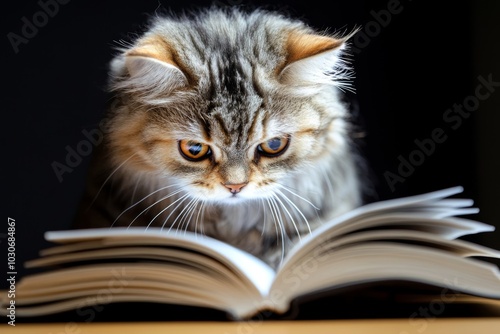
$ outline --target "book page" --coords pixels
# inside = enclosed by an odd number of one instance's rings
[[[322,248],[329,248],[331,243],[337,242],[338,239],[347,238],[352,235],[366,231],[367,234],[381,230],[398,230],[418,232],[425,232],[430,237],[435,236],[433,243],[439,243],[441,239],[443,244],[446,244],[448,240],[453,240],[464,235],[475,233],[479,231],[490,231],[493,229],[488,225],[477,225],[475,221],[453,217],[437,219],[419,215],[405,213],[401,214],[395,213],[391,213],[378,216],[366,216],[358,220],[354,219],[341,222],[335,225],[329,226],[321,231],[314,231],[309,235],[303,238],[301,243],[295,246],[285,259],[278,270],[286,266],[300,261],[301,257],[306,257],[312,252],[316,253],[321,251]]]
[[[468,219],[453,217],[456,215],[477,213],[478,209],[469,207],[474,203],[468,199],[448,199],[443,197],[454,195],[462,191],[462,187],[456,187],[431,193],[385,201],[373,203],[363,206],[325,223],[305,237],[293,247],[280,267],[286,266],[288,262],[292,262],[307,254],[323,243],[328,243],[330,239],[335,239],[347,234],[356,232],[365,229],[374,229],[378,228],[391,229],[406,229],[426,232],[441,236],[446,239],[455,239],[465,235],[483,232],[494,231],[493,226]]]
[[[266,295],[271,285],[275,275],[274,270],[262,261],[250,254],[215,239],[190,232],[168,232],[159,228],[147,228],[140,227],[136,228],[88,229],[82,230],[60,231],[46,232],[46,240],[58,243],[69,243],[86,240],[101,239],[109,243],[122,241],[126,244],[132,241],[137,244],[143,244],[153,240],[161,241],[166,246],[172,246],[194,250],[212,257],[222,262],[237,271],[242,280],[247,282],[254,286],[260,296]]]
[[[296,253],[294,261],[288,262],[288,266],[308,261],[312,256],[316,256],[320,257],[328,253],[331,257],[336,249],[357,244],[374,241],[392,242],[406,244],[410,248],[414,245],[424,246],[429,248],[433,248],[453,253],[461,257],[483,257],[500,258],[500,251],[487,247],[463,240],[451,240],[445,239],[435,234],[413,230],[395,229],[383,229],[381,230],[371,230],[354,233],[324,242],[321,246],[313,248],[312,251],[305,254],[300,259]],[[280,268],[281,271],[286,269],[286,265]]]
[[[448,252],[415,245],[409,245],[387,242],[364,242],[343,247],[330,253],[321,254],[295,266],[289,266],[279,272],[271,289],[272,301],[278,309],[286,310],[289,304],[294,298],[318,291],[340,289],[344,287],[372,282],[398,280],[422,283],[483,297],[500,299],[500,274],[496,265],[470,258],[464,258]]]
[[[21,316],[43,315],[49,309],[65,310],[75,300],[97,298],[104,289],[113,296],[106,300],[114,302],[126,298],[130,301],[139,301],[154,302],[160,300],[165,303],[190,305],[219,309],[237,315],[254,311],[253,305],[248,305],[244,302],[253,298],[244,286],[240,286],[227,282],[227,277],[218,277],[189,266],[180,266],[173,263],[157,263],[153,262],[135,263],[116,263],[110,262],[55,270],[26,277],[18,283],[18,292],[16,296],[16,304],[17,314]],[[0,297],[2,303],[8,302]]]

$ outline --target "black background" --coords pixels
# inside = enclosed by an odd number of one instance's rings
[[[399,1],[398,14],[391,14],[389,23],[377,23],[376,14],[390,6],[394,1],[263,1],[221,0],[216,3],[223,6],[264,6],[270,9],[284,9],[293,16],[301,18],[315,28],[348,31],[360,26],[366,38],[354,37],[353,65],[356,71],[356,94],[348,96],[355,99],[358,111],[357,121],[367,134],[360,148],[369,164],[373,193],[366,199],[370,201],[410,195],[457,185],[465,186],[464,196],[473,199],[482,212],[474,218],[499,227],[500,214],[498,197],[500,161],[499,119],[500,86],[455,130],[443,118],[446,110],[474,95],[479,76],[500,82],[499,3],[492,1]],[[30,23],[42,8],[38,1],[22,1],[3,4],[2,117],[4,150],[2,162],[2,206],[4,226],[0,233],[6,233],[7,216],[16,219],[17,263],[19,275],[24,274],[21,263],[36,256],[39,249],[46,246],[42,235],[46,230],[68,229],[82,190],[89,156],[59,181],[52,167],[54,161],[65,164],[68,146],[75,150],[79,142],[86,139],[82,131],[95,129],[105,109],[108,96],[105,92],[107,65],[120,39],[128,41],[143,30],[148,17],[156,12],[187,10],[209,5],[212,1],[103,1],[95,2],[75,0],[59,5],[57,12],[39,27],[36,33],[15,50],[8,38],[13,34],[22,35],[25,17]],[[447,137],[403,182],[397,182],[392,190],[383,175],[388,171],[398,174],[399,156],[407,158],[418,148],[413,141],[429,139],[434,128],[442,128]],[[489,246],[500,248],[500,231],[469,238]],[[0,271],[6,271],[6,256],[0,256],[5,265],[0,263]]]

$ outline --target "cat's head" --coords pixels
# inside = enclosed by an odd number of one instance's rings
[[[290,20],[279,15],[263,12],[244,14],[237,11],[210,11],[191,19],[158,18],[149,30],[132,45],[122,50],[112,63],[112,88],[119,102],[111,114],[109,143],[114,164],[122,169],[129,178],[147,172],[160,182],[164,177],[179,184],[193,196],[210,201],[236,203],[240,199],[253,199],[272,196],[273,190],[282,185],[291,186],[292,177],[310,175],[317,168],[331,163],[333,159],[344,159],[349,152],[347,113],[339,98],[339,88],[348,87],[349,72],[340,55],[345,46],[345,39],[318,34],[300,22]]]

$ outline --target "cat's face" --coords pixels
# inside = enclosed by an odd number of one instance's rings
[[[285,109],[279,102],[275,103],[269,98],[267,104],[260,104],[252,110],[234,110],[231,114],[225,110],[215,109],[210,113],[206,111],[192,110],[189,106],[178,110],[183,116],[173,116],[168,108],[158,107],[148,110],[136,110],[133,116],[116,123],[121,125],[113,131],[112,139],[116,146],[115,152],[120,152],[118,161],[129,159],[132,170],[145,171],[158,178],[166,176],[183,186],[192,196],[209,200],[237,203],[239,199],[254,199],[271,196],[276,188],[287,183],[285,179],[295,172],[305,174],[329,156],[336,146],[342,145],[335,136],[344,131],[340,122],[316,110],[306,103],[297,105],[291,110]],[[196,115],[199,112],[205,116]]]
[[[154,31],[139,41],[115,60],[114,69],[120,79],[115,84],[115,88],[123,94],[125,102],[112,114],[110,139],[115,165],[125,164],[128,175],[147,173],[161,184],[163,178],[182,187],[191,196],[208,201],[231,203],[269,197],[283,185],[290,187],[291,176],[301,174],[305,177],[321,164],[328,163],[331,157],[344,151],[346,134],[345,111],[326,71],[336,66],[343,41],[318,35],[283,25],[281,38],[275,40],[258,39],[217,48],[212,45],[179,45],[173,42],[177,36],[166,36],[163,30]],[[269,43],[274,43],[274,52],[269,50]],[[200,54],[199,49],[205,49],[207,54]]]

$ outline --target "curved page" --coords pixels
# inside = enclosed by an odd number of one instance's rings
[[[330,253],[322,254],[279,272],[269,294],[276,297],[271,301],[279,310],[284,311],[288,308],[291,301],[297,297],[318,291],[339,289],[343,287],[372,282],[390,280],[403,280],[428,284],[478,296],[500,299],[500,275],[497,267],[492,264],[469,258],[463,258],[455,254],[419,246],[410,247],[396,243],[384,242],[369,242],[345,247]]]
[[[169,233],[159,228],[150,228],[145,230],[144,228],[114,228],[110,229],[92,229],[65,231],[46,232],[45,236],[48,241],[59,243],[68,243],[96,239],[113,240],[117,241],[121,238],[127,239],[131,237],[137,242],[151,240],[161,240],[165,246],[170,246],[188,249],[202,253],[212,257],[238,272],[242,279],[250,282],[261,296],[266,295],[273,280],[275,275],[274,270],[262,261],[247,253],[212,238],[189,232],[175,233]]]
[[[434,218],[413,213],[404,213],[393,212],[377,215],[370,215],[359,217],[352,217],[347,220],[338,220],[323,225],[305,237],[291,250],[278,270],[288,265],[292,265],[300,258],[312,252],[317,248],[322,248],[326,247],[334,240],[343,238],[351,234],[359,233],[364,230],[369,229],[374,230],[378,229],[389,230],[401,230],[422,231],[436,236],[442,238],[444,243],[446,239],[451,240],[466,235],[494,230],[493,226],[470,220],[456,217],[438,218]]]

